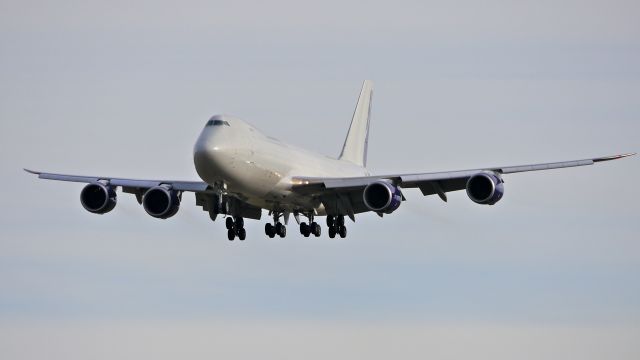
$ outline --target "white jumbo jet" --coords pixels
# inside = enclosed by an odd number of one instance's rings
[[[471,200],[478,204],[495,205],[504,195],[503,174],[583,166],[634,155],[626,154],[571,161],[516,166],[492,167],[458,171],[381,175],[372,175],[366,168],[370,112],[372,97],[372,81],[365,81],[362,88],[342,151],[337,159],[317,154],[282,142],[266,135],[242,120],[227,115],[217,115],[208,120],[194,147],[194,164],[201,181],[141,180],[95,176],[80,176],[28,171],[44,179],[87,183],[80,195],[81,204],[87,211],[103,215],[114,209],[117,200],[116,189],[121,186],[123,192],[134,194],[147,213],[155,218],[166,219],[176,215],[184,192],[195,192],[196,202],[214,221],[220,214],[225,215],[229,240],[246,238],[244,218],[259,220],[265,208],[274,221],[265,225],[265,234],[271,238],[276,236],[285,237],[289,218],[292,213],[304,237],[321,236],[321,226],[315,221],[317,216],[326,216],[329,237],[346,237],[345,215],[355,222],[355,214],[371,211],[381,216],[394,212],[405,199],[402,193],[402,188],[419,188],[424,195],[437,195],[446,202],[448,192],[464,189]],[[309,220],[302,222],[300,216]]]

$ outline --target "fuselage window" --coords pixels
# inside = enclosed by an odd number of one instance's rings
[[[224,125],[226,126],[230,126],[230,125],[227,121],[221,120],[209,120],[206,125],[207,126],[220,126]]]

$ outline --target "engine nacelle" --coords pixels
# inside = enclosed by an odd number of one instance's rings
[[[377,181],[366,186],[363,193],[363,199],[366,206],[371,210],[380,213],[385,213],[389,214],[398,209],[402,201],[402,194],[399,188],[385,181]]]
[[[161,219],[166,219],[172,217],[178,212],[180,204],[180,198],[179,193],[164,186],[156,186],[146,191],[142,200],[142,204],[146,212],[153,217]]]
[[[104,214],[109,212],[115,208],[117,201],[117,195],[114,187],[102,184],[103,183],[92,183],[85,186],[81,192],[80,199],[82,206],[89,212],[97,214]]]
[[[478,204],[493,205],[499,201],[503,197],[504,191],[503,179],[497,175],[490,173],[478,173],[478,174],[471,176],[467,182],[466,189],[467,194],[471,200]]]

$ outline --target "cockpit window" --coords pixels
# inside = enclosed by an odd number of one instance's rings
[[[226,126],[230,126],[230,125],[227,121],[221,120],[209,120],[206,125],[207,126],[222,126],[222,125]]]

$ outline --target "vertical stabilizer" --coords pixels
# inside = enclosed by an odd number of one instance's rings
[[[370,113],[372,98],[373,83],[369,80],[365,80],[357,103],[348,133],[343,146],[339,159],[346,160],[361,166],[366,166],[369,127]]]

